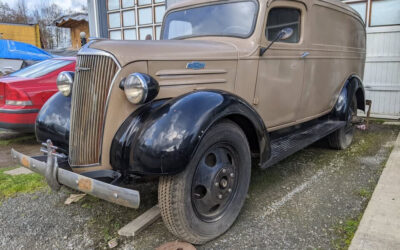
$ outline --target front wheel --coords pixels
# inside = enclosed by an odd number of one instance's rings
[[[249,185],[251,173],[251,155],[247,139],[240,127],[227,119],[213,126],[202,139],[191,162],[183,172],[174,176],[160,177],[158,196],[161,213],[164,222],[169,231],[178,237],[193,244],[202,244],[219,236],[229,229],[237,217],[245,201]]]

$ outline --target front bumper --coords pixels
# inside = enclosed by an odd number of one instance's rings
[[[140,203],[140,195],[138,191],[120,187],[113,185],[72,172],[58,167],[57,156],[50,141],[47,144],[47,153],[47,162],[39,160],[39,157],[30,157],[18,152],[13,149],[11,151],[12,157],[22,166],[45,177],[48,184],[54,190],[59,190],[62,184],[73,189],[92,195],[101,199],[127,207],[134,208],[138,208]]]

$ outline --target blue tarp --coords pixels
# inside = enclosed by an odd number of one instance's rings
[[[9,40],[4,40],[0,39],[0,58],[7,59],[27,60],[40,61],[52,58],[54,56],[49,53],[30,44],[15,41]]]

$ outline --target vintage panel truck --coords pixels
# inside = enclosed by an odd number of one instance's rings
[[[44,143],[45,156],[31,157],[12,151],[13,156],[24,166],[46,176],[49,185],[55,189],[64,185],[121,205],[138,208],[140,200],[138,191],[117,186],[118,180],[130,181],[138,177],[159,176],[159,204],[163,220],[168,229],[179,238],[195,244],[202,244],[221,235],[233,224],[243,205],[249,187],[252,163],[262,168],[269,167],[291,154],[325,137],[334,149],[345,149],[351,144],[354,131],[354,122],[358,109],[365,110],[365,99],[362,81],[365,59],[366,34],[363,21],[354,10],[337,0],[224,0],[192,0],[171,6],[164,18],[161,41],[128,41],[96,40],[83,47],[78,54],[76,72],[62,72],[58,79],[59,92],[46,103],[37,118],[36,133],[38,140]]]

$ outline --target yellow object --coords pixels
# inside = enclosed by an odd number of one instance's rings
[[[3,40],[4,39],[12,40],[26,43],[31,44],[39,48],[41,48],[40,37],[39,25],[37,24],[32,25],[18,24],[4,23],[0,23],[0,36]]]

